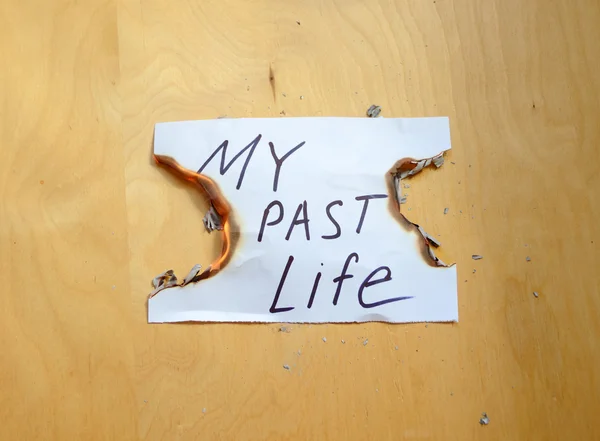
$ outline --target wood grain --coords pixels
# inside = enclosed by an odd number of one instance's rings
[[[478,0],[270,1],[114,0],[60,1],[6,0],[0,4],[0,151],[0,313],[0,440],[139,440],[254,439],[527,440],[600,439],[596,418],[600,393],[600,283],[598,278],[600,230],[600,4],[593,0],[558,1]],[[205,201],[150,160],[152,135],[155,122],[222,117],[361,116],[373,102],[382,106],[384,117],[450,115],[454,149],[444,167],[415,176],[407,192],[411,217],[437,236],[459,268],[460,324],[292,325],[289,334],[272,325],[146,325],[146,300],[152,276],[170,267],[183,274],[195,263],[207,264],[219,249],[201,225]],[[482,411],[491,417],[488,427],[477,424]]]

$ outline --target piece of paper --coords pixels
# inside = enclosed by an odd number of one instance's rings
[[[167,276],[170,286],[155,293],[148,301],[148,322],[208,321],[213,322],[348,322],[381,321],[387,322],[458,321],[456,266],[447,267],[433,257],[435,242],[423,229],[407,221],[400,215],[398,199],[398,178],[407,176],[434,162],[440,165],[440,153],[451,148],[448,118],[306,118],[230,119],[161,123],[155,126],[154,153],[157,161],[184,178],[198,183],[199,192],[206,192],[213,202],[204,223],[224,238],[223,254],[209,268],[192,270],[183,287],[175,284],[172,274]]]

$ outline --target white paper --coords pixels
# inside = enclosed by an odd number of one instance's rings
[[[226,119],[164,123],[155,126],[154,154],[172,158],[188,170],[197,171],[224,140],[228,140],[225,166],[260,133],[262,136],[249,160],[240,188],[236,189],[249,150],[232,163],[226,173],[220,174],[221,152],[217,153],[201,172],[215,181],[232,208],[241,233],[241,239],[229,263],[214,276],[186,286],[167,288],[148,300],[148,322],[208,321],[215,322],[352,322],[375,321],[395,322],[442,321],[458,321],[456,267],[433,267],[418,249],[423,240],[417,232],[407,229],[391,216],[386,176],[396,161],[405,158],[429,158],[451,148],[448,118],[275,118],[270,119]],[[362,283],[373,270],[386,265],[391,273],[391,280],[363,288],[363,303],[367,305],[390,298],[411,297],[369,308],[359,305],[358,293]],[[283,220],[276,225],[265,227],[261,243],[257,240],[265,209],[274,200],[280,201],[284,208]],[[297,209],[303,201],[307,202],[310,240],[306,240],[304,224],[296,225],[289,240],[284,239]],[[276,166],[269,143],[273,143],[278,158],[302,142],[306,143],[281,163],[276,193],[273,189]],[[354,277],[343,280],[336,306],[332,302],[339,284],[332,281],[339,276],[350,253],[358,253],[359,260],[352,259],[346,272]],[[277,289],[290,256],[294,256],[275,308],[294,307],[286,312],[270,312]],[[357,196],[373,194],[388,195],[385,199],[370,199],[360,234],[356,232],[364,202],[355,200]],[[335,239],[323,240],[322,235],[334,235],[336,228],[326,214],[325,207],[335,199],[344,202],[331,208],[331,214],[341,227],[341,236]],[[322,273],[311,307],[307,307],[317,272]],[[274,206],[266,222],[277,220],[278,210]],[[383,278],[387,270],[380,270],[371,280]]]

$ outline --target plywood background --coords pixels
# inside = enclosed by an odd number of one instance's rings
[[[600,253],[600,4],[594,0],[374,0],[370,1],[4,0],[0,11],[0,440],[528,440],[599,440],[600,380]],[[183,274],[195,263],[208,264],[217,248],[200,223],[205,202],[150,161],[153,124],[160,121],[228,117],[362,115],[373,102],[382,106],[385,117],[450,115],[454,147],[446,166],[415,178],[408,191],[412,217],[436,235],[459,266],[460,324],[292,326],[287,334],[274,325],[147,325],[145,302],[152,276],[170,267]],[[482,411],[491,417],[488,427],[477,424]],[[275,93],[271,90],[269,70],[274,75]]]

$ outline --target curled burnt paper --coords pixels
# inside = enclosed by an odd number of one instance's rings
[[[160,274],[153,278],[152,283],[154,289],[149,295],[149,297],[152,297],[159,292],[164,289],[177,285],[177,278],[172,270],[168,270]]]
[[[428,167],[439,168],[443,163],[443,152],[451,147],[447,118],[384,119],[380,118],[287,118],[283,119],[229,119],[156,124],[154,154],[159,165],[196,185],[200,193],[209,198],[210,206],[203,220],[206,230],[222,235],[222,253],[203,271],[197,264],[180,283],[171,271],[157,276],[148,305],[149,322],[201,321],[294,322],[348,322],[371,321],[403,322],[426,321],[457,321],[456,268],[441,261],[433,251],[441,244],[403,213],[401,187],[408,188],[407,180]]]
[[[436,256],[433,248],[437,248],[442,245],[432,236],[425,232],[423,228],[417,224],[410,221],[404,214],[401,209],[400,205],[406,203],[406,197],[401,196],[401,189],[403,184],[407,188],[405,183],[401,180],[406,180],[427,168],[428,166],[433,165],[437,168],[441,167],[444,162],[443,152],[430,158],[426,158],[417,160],[411,158],[398,161],[390,171],[391,179],[388,177],[388,185],[393,185],[393,192],[399,206],[392,206],[391,210],[398,219],[401,224],[404,224],[418,232],[423,240],[421,249],[424,256],[430,260],[433,265],[438,266],[447,267],[447,265]]]

